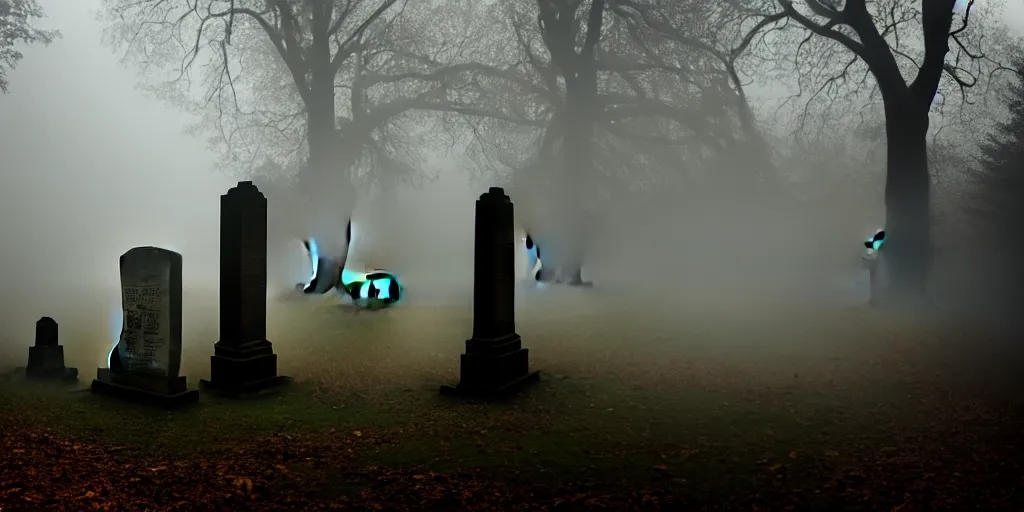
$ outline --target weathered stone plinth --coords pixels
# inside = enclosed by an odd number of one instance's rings
[[[78,377],[78,368],[65,368],[65,362],[63,348],[59,343],[58,332],[58,325],[55,320],[49,317],[42,317],[36,324],[36,329],[34,346],[29,347],[29,355],[27,367],[18,368],[19,373],[23,370],[26,377],[33,380],[77,381]]]
[[[24,367],[25,377],[31,380],[47,381],[78,382],[79,373],[77,368],[40,368]]]
[[[266,339],[267,257],[267,199],[251,181],[242,181],[221,198],[220,295],[220,339],[215,345],[215,353],[211,358],[211,378],[200,382],[203,388],[232,395],[254,393],[289,382],[290,378],[277,375],[277,356],[273,352],[272,343]]]
[[[501,339],[487,340],[471,339],[466,342],[467,352],[461,355],[460,372],[460,382],[455,386],[441,386],[441,394],[448,396],[460,396],[485,399],[504,398],[513,394],[528,384],[539,381],[540,376],[539,371],[529,371],[528,358],[528,349],[521,348],[521,337],[517,334],[511,334]]]
[[[199,381],[204,389],[231,395],[253,394],[289,383],[292,378],[277,374],[277,355],[273,353],[271,342],[265,341],[242,347],[234,347],[220,343],[215,344],[215,355],[211,357],[211,379]]]
[[[199,399],[199,389],[187,389],[185,376],[174,377],[156,376],[116,372],[106,368],[98,368],[97,378],[93,380],[90,390],[94,393],[140,404],[157,406],[165,408],[173,408],[192,403],[197,403]]]
[[[525,385],[539,380],[539,372],[529,370],[527,349],[522,348],[520,336],[515,332],[514,311],[515,285],[515,238],[513,205],[501,188],[493,187],[481,196],[476,205],[474,280],[474,310],[473,337],[466,341],[466,353],[461,356],[460,381],[457,386],[441,386],[441,394],[478,398],[500,398],[510,395]]]

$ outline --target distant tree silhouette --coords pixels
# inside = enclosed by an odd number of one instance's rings
[[[973,208],[987,228],[985,233],[991,242],[990,248],[1002,264],[997,265],[992,298],[996,306],[1012,307],[1024,298],[1024,270],[1018,262],[1024,255],[1024,239],[1021,232],[1024,227],[1024,57],[1016,63],[1017,74],[1007,88],[1002,99],[1009,114],[1005,120],[999,123],[981,146],[981,186]]]
[[[1015,220],[1019,218],[1023,206],[1016,196],[1024,189],[1024,57],[1016,65],[1018,75],[1008,87],[1003,99],[1009,114],[1008,119],[998,124],[995,130],[982,145],[982,166],[984,170],[985,193],[991,201],[987,210],[990,215],[1008,219],[1007,214],[1012,213]]]

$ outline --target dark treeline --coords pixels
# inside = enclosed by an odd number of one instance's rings
[[[1019,322],[1019,306],[1024,303],[1024,269],[1021,264],[1024,258],[1024,200],[1024,59],[1017,59],[1016,68],[1019,76],[1009,80],[1005,87],[999,90],[998,103],[1005,108],[1005,116],[982,143],[979,174],[980,186],[971,203],[971,213],[976,216],[982,232],[982,241],[989,249],[988,272],[983,279],[991,294],[985,304],[1002,318]]]

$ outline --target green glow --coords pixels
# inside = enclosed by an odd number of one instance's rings
[[[356,272],[346,268],[342,270],[342,274],[340,280],[342,284],[345,288],[349,288],[349,285],[366,280],[367,274],[363,273]]]
[[[364,307],[371,307],[376,306],[383,307],[401,301],[401,284],[395,277],[389,274],[384,274],[388,277],[377,277],[373,279],[368,278],[372,274],[382,274],[378,271],[367,273],[362,273],[344,269],[342,272],[341,285],[358,304]],[[398,285],[399,293],[397,297],[391,297],[391,288],[392,282]],[[370,295],[371,286],[377,290],[377,296],[371,299]]]
[[[875,251],[879,251],[883,245],[886,239],[886,234],[884,230],[879,230],[872,236],[867,238],[865,242],[865,246]]]

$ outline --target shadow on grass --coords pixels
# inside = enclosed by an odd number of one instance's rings
[[[396,423],[397,419],[385,412],[369,407],[355,394],[347,398],[348,406],[326,405],[315,399],[309,386],[295,385],[277,393],[241,400],[203,393],[200,403],[169,411],[138,405],[92,394],[86,387],[70,389],[30,382],[7,382],[1,386],[0,410],[7,418],[7,428],[28,427],[43,427],[58,435],[85,442],[96,442],[154,455],[179,456],[219,451],[253,441],[261,437],[282,432],[316,432],[331,429],[387,427]]]

